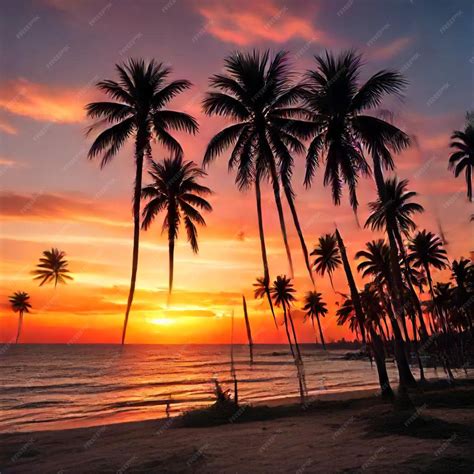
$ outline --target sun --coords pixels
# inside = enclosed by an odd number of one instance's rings
[[[149,322],[156,325],[167,326],[169,326],[175,323],[175,320],[171,318],[153,318],[148,320],[150,321]]]

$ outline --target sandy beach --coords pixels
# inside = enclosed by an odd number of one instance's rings
[[[397,408],[367,393],[363,398],[319,401],[303,407],[289,404],[279,405],[249,413],[242,409],[220,426],[186,427],[187,421],[181,417],[92,427],[59,431],[49,431],[0,435],[0,469],[2,473],[31,472],[132,472],[299,472],[472,472],[474,467],[474,384],[464,381],[453,388],[430,388],[410,395],[412,406],[408,408]]]

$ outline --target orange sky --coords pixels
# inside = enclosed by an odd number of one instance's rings
[[[190,78],[195,86],[171,105],[194,115],[200,121],[201,133],[195,137],[181,137],[186,157],[200,163],[207,140],[226,124],[224,120],[202,116],[199,105],[207,86],[207,76],[221,70],[223,57],[235,48],[264,47],[289,49],[297,71],[312,66],[312,56],[327,47],[337,50],[354,46],[364,51],[370,64],[366,73],[388,66],[404,69],[410,84],[405,102],[389,102],[397,123],[416,138],[414,147],[396,159],[398,176],[410,179],[410,189],[417,191],[427,212],[416,220],[421,227],[437,232],[439,219],[449,242],[447,249],[450,259],[468,255],[473,248],[472,228],[467,221],[473,207],[465,200],[465,183],[446,170],[450,131],[462,127],[470,81],[469,69],[458,68],[456,77],[443,78],[443,73],[452,70],[451,57],[469,53],[460,48],[452,51],[453,35],[462,33],[464,18],[460,18],[456,29],[441,35],[437,32],[450,12],[433,9],[433,19],[419,13],[372,7],[370,18],[361,11],[350,10],[352,29],[346,28],[344,2],[336,8],[333,2],[295,2],[290,5],[268,0],[232,10],[231,5],[209,0],[159,8],[152,23],[143,13],[143,6],[118,2],[104,12],[88,0],[32,0],[22,9],[10,8],[11,25],[5,25],[7,75],[0,82],[0,196],[1,204],[0,341],[11,341],[16,332],[17,317],[9,308],[7,296],[17,290],[30,292],[33,312],[25,317],[22,342],[119,342],[130,275],[132,233],[131,218],[131,194],[134,171],[131,146],[127,146],[104,170],[85,158],[91,140],[85,138],[84,104],[100,97],[92,86],[100,78],[113,78],[113,64],[129,56],[155,57],[172,63],[175,78]],[[199,230],[200,254],[195,257],[181,235],[175,255],[175,292],[168,307],[166,292],[168,266],[166,238],[160,235],[161,220],[142,235],[136,294],[126,340],[131,343],[209,343],[230,341],[230,314],[236,311],[236,342],[246,342],[240,295],[246,294],[255,343],[285,342],[284,331],[276,331],[265,303],[253,300],[252,283],[262,272],[253,193],[238,193],[224,155],[211,166],[206,184],[216,192],[210,199],[215,211],[206,217],[207,227]],[[333,206],[328,189],[323,188],[320,173],[309,191],[302,187],[304,159],[298,156],[295,178],[298,209],[309,249],[321,233],[332,232],[336,223],[345,239],[350,257],[377,235],[359,228],[345,199],[339,208]],[[30,275],[43,250],[56,246],[67,253],[74,281],[63,287],[37,287]],[[272,276],[289,273],[270,187],[264,187],[265,228]],[[326,279],[317,278],[317,289],[323,293],[331,311],[322,325],[328,340],[352,336],[334,323],[337,298]],[[288,217],[287,222],[295,265],[295,285],[300,297],[310,288],[295,232]],[[360,180],[360,223],[367,218],[367,203],[375,197],[371,180]],[[313,342],[312,327],[296,312],[298,331],[302,341]],[[346,291],[345,277],[339,270],[334,278],[337,291]],[[155,160],[163,156],[162,150],[154,148]],[[428,28],[430,20],[436,28],[434,33]]]

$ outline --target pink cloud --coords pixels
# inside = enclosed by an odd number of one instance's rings
[[[45,85],[31,82],[21,78],[19,79],[0,83],[0,109],[15,115],[23,116],[31,118],[35,120],[63,123],[75,123],[80,122],[85,118],[84,109],[85,102],[84,93],[81,89],[52,87]],[[12,128],[7,125],[0,123],[0,128],[9,133],[15,133]]]
[[[5,121],[0,119],[0,132],[4,132],[4,133],[12,135],[16,135],[18,131],[17,129]]]
[[[290,13],[288,7],[279,7],[271,0],[251,3],[247,2],[236,4],[225,4],[211,0],[199,4],[198,11],[206,21],[206,30],[220,40],[242,46],[250,45],[258,41],[270,41],[279,43],[287,41],[293,38],[299,38],[309,41],[316,41],[320,43],[328,43],[327,34],[315,28],[310,20]]]
[[[385,60],[390,59],[394,57],[407,47],[407,46],[413,42],[413,38],[409,37],[400,37],[387,44],[377,47],[373,46],[369,46],[366,51],[367,55],[372,59],[377,60]]]

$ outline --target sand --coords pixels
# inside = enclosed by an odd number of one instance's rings
[[[130,473],[145,472],[262,473],[291,472],[295,473],[368,472],[398,473],[403,472],[474,472],[474,384],[466,383],[453,389],[429,389],[411,395],[412,407],[400,409],[373,396],[341,401],[321,401],[304,409],[290,404],[268,409],[259,421],[246,421],[243,413],[222,425],[207,427],[183,427],[183,418],[177,418],[125,423],[76,429],[0,435],[0,470],[1,474],[17,472],[65,472],[105,472]]]

